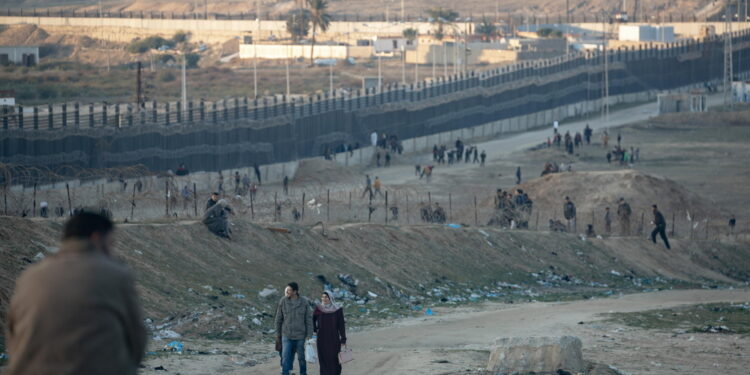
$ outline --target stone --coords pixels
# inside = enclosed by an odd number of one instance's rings
[[[584,372],[584,362],[582,358],[582,344],[579,338],[572,336],[564,336],[560,337],[520,337],[500,338],[496,339],[491,351],[487,369],[490,373],[519,374],[534,372],[539,373],[553,373],[560,369],[575,373]]]

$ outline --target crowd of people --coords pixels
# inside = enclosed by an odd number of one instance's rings
[[[446,145],[439,145],[435,144],[432,149],[433,161],[439,164],[447,164],[451,165],[461,163],[472,163],[479,164],[484,167],[487,155],[483,149],[480,154],[478,147],[466,145],[459,139],[454,142],[454,148],[448,149]]]

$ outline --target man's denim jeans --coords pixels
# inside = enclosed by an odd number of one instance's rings
[[[289,373],[293,367],[293,363],[295,352],[297,355],[300,371],[300,375],[307,375],[305,356],[305,339],[293,340],[286,337],[282,337],[282,375],[289,375]]]

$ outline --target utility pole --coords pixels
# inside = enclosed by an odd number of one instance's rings
[[[724,54],[724,85],[723,90],[724,96],[723,100],[725,106],[732,106],[733,99],[732,96],[731,88],[733,80],[732,53],[732,15],[730,14],[729,7],[726,7],[725,11]]]
[[[141,106],[142,100],[143,102],[142,93],[142,65],[140,61],[137,62],[136,93],[136,104],[139,111],[140,113]]]
[[[406,46],[402,44],[401,52],[402,50],[402,84],[406,86]]]
[[[382,74],[381,57],[382,56],[378,55],[378,91],[379,93],[382,89]]]
[[[569,0],[566,0],[566,23],[569,24],[570,22],[570,15],[569,4]]]
[[[186,57],[187,55],[184,51],[182,54],[182,74],[181,91],[182,107],[181,107],[184,111],[187,107],[187,94],[186,71]]]
[[[289,56],[287,56],[286,63],[286,96],[289,97],[290,95],[290,77]]]
[[[609,94],[608,59],[607,44],[608,40],[606,26],[608,17],[606,13],[602,17],[602,21],[603,41],[602,45],[603,63],[604,70],[603,73],[603,99],[602,114],[607,125],[609,121]]]
[[[332,97],[333,95],[334,97],[333,80],[333,64],[330,64],[329,67],[329,91]]]
[[[402,22],[406,22],[405,15],[404,0],[401,0],[401,20]]]

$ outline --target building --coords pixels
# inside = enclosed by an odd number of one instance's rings
[[[750,81],[741,81],[737,82],[732,82],[732,91],[733,101],[736,102],[746,103],[750,103]]]
[[[406,39],[402,37],[375,37],[373,41],[374,53],[377,55],[393,55],[401,52],[407,48],[411,48],[412,43]]]
[[[706,112],[708,109],[707,95],[703,92],[693,91],[694,92],[680,93],[667,93],[658,95],[658,104],[659,114],[682,112]]]
[[[0,46],[0,65],[7,65],[12,64],[28,66],[36,65],[39,61],[39,46]]]
[[[639,25],[621,25],[619,28],[619,40],[622,41],[647,42],[655,42],[670,43],[675,41],[674,30],[674,26],[661,26]]]

